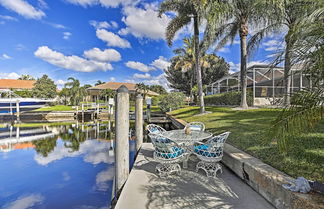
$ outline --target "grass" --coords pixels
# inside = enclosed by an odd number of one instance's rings
[[[205,115],[196,115],[200,112],[198,107],[187,107],[171,112],[172,115],[178,118],[189,122],[198,121],[205,123],[207,130],[213,133],[218,134],[229,130],[231,133],[227,142],[240,149],[245,151],[277,169],[282,171],[295,178],[302,176],[308,179],[324,182],[324,120],[317,126],[311,134],[304,134],[295,139],[291,139],[291,144],[287,154],[279,153],[276,143],[268,143],[266,139],[272,122],[280,111],[279,109],[264,109],[234,110],[230,108],[220,107],[207,107],[206,110],[213,113]]]

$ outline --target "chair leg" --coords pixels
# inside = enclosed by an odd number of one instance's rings
[[[166,163],[161,163],[156,166],[156,171],[160,177],[166,177],[173,173],[175,173],[180,174],[181,168],[181,166],[177,163],[168,164]]]
[[[222,174],[222,169],[219,163],[215,162],[209,162],[199,161],[196,166],[196,172],[200,171],[198,170],[200,169],[204,170],[206,173],[207,177],[212,177],[216,178],[216,175],[219,170],[220,170]]]

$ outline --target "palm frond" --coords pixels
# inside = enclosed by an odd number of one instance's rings
[[[177,31],[179,31],[181,28],[190,23],[191,19],[189,16],[185,15],[180,15],[182,16],[177,16],[171,20],[167,27],[166,32],[166,39],[169,46],[171,46],[173,41],[173,39]]]

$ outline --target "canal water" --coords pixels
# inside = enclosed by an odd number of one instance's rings
[[[44,125],[33,127],[14,127],[10,126],[5,128],[0,128],[0,209],[9,209],[46,208],[61,209],[76,209],[109,208],[111,200],[114,194],[113,190],[115,169],[114,144],[112,133],[110,129],[110,124],[75,124],[51,126]],[[135,141],[130,140],[130,168],[134,162],[135,154]]]

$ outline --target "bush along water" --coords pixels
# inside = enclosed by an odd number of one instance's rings
[[[185,95],[183,93],[179,92],[173,92],[168,94],[162,95],[159,97],[159,101],[158,104],[161,110],[161,111],[166,112],[174,110],[181,108],[184,104],[185,99]]]
[[[241,97],[241,93],[239,92],[226,92],[228,93],[224,93],[213,95],[205,96],[204,99],[206,105],[210,105],[211,106],[216,105],[214,106],[221,105],[228,105],[233,106],[240,105]],[[253,103],[253,98],[251,94],[247,94],[247,102],[250,107]]]

